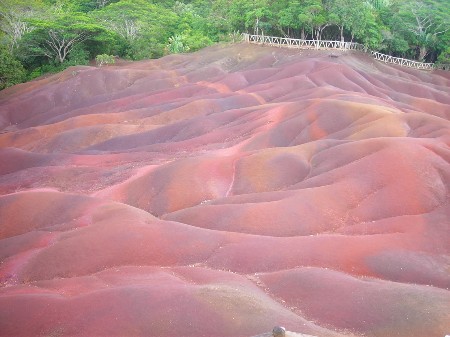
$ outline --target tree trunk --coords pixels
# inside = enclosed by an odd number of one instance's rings
[[[301,39],[304,40],[305,40],[305,32],[304,27],[302,27],[301,32]]]
[[[340,32],[341,42],[344,42],[343,28],[345,27],[341,26],[338,28],[340,28]]]
[[[277,26],[277,27],[285,38],[287,37],[291,37],[290,34],[290,30],[288,26],[287,30],[288,29],[287,33],[284,31],[282,26]]]
[[[257,16],[255,24],[254,33],[255,35],[259,35],[259,19]]]
[[[425,46],[421,46],[419,49],[419,61],[422,61],[423,62],[428,53],[427,48]]]

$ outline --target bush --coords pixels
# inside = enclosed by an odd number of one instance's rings
[[[196,51],[205,47],[212,44],[212,42],[210,38],[197,31],[190,31],[189,34],[185,35],[184,41],[188,49],[188,51]]]
[[[66,62],[62,63],[58,63],[44,64],[29,71],[27,78],[27,80],[31,80],[44,75],[47,74],[52,74],[57,73],[71,66],[72,65],[67,63],[69,62]]]
[[[242,41],[242,35],[239,31],[235,30],[232,32],[228,33],[227,37],[226,38],[226,42],[230,42],[235,43]]]
[[[89,63],[89,52],[81,45],[76,45],[71,51],[68,56],[67,60],[62,64],[66,65],[63,67],[64,69],[70,66],[83,65],[88,65]]]
[[[0,90],[13,85],[20,83],[24,81],[26,77],[24,68],[20,62],[14,58],[4,45],[0,45]]]
[[[115,59],[113,55],[101,54],[96,56],[96,62],[97,66],[101,66],[100,67],[104,65],[113,64],[115,63]]]
[[[158,58],[164,55],[165,49],[165,44],[159,41],[153,37],[145,36],[136,39],[129,43],[129,46],[124,56],[129,59],[135,60],[139,60],[153,58]]]
[[[442,64],[450,64],[450,46],[445,49],[445,50],[441,52],[437,59],[437,63]]]
[[[196,51],[209,45],[213,43],[210,38],[197,31],[188,30],[181,35],[177,34],[170,37],[167,45],[166,46],[166,50],[168,54],[177,53],[184,53],[190,51]]]
[[[166,47],[169,54],[177,53],[182,53],[187,52],[191,49],[186,44],[186,37],[178,34],[173,36],[169,37],[168,43]]]

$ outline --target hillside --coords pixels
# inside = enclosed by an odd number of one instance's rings
[[[82,66],[0,91],[0,336],[62,336],[247,337],[270,332],[275,325],[285,326],[288,330],[316,336],[441,337],[450,332],[449,216],[450,156],[450,72],[428,72],[385,65],[363,54],[322,51],[290,50],[241,44],[213,46],[192,54],[167,56],[157,60],[124,63],[101,68]]]

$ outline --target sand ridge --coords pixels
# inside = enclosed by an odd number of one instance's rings
[[[294,50],[241,44],[213,46],[195,53],[105,67],[74,67],[57,74],[0,91],[0,336],[199,336],[222,337],[263,335],[279,324],[296,333],[317,336],[443,336],[450,331],[449,219],[450,153],[450,74],[443,71],[426,72],[382,64],[359,52],[339,52],[337,57],[329,57],[330,51]]]

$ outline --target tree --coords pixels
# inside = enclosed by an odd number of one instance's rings
[[[89,36],[89,32],[82,30],[74,30],[67,31],[63,29],[55,28],[57,27],[48,29],[47,36],[43,39],[44,45],[43,43],[42,49],[43,53],[50,59],[56,59],[59,63],[63,63],[66,59],[67,56],[77,44],[82,42],[86,40]]]
[[[408,43],[402,36],[398,34],[394,34],[390,31],[388,27],[386,27],[381,31],[382,37],[381,47],[381,51],[390,55],[404,56],[407,51],[408,51],[409,47]]]
[[[327,20],[327,14],[324,8],[321,0],[304,0],[304,8],[302,12],[298,17],[302,25],[305,25],[310,28],[311,34],[313,39],[320,40],[323,30],[331,24]]]
[[[270,9],[266,0],[260,0],[258,1],[254,1],[252,5],[247,12],[245,16],[245,20],[246,28],[253,27],[254,33],[258,35],[261,34],[266,34],[272,28],[272,24],[273,14]]]
[[[107,4],[111,2],[111,0],[96,0],[95,3],[97,8],[102,8],[106,6]]]
[[[7,48],[11,57],[20,60],[29,73],[39,75],[47,71],[58,71],[70,65],[86,63],[97,55],[105,54],[136,59],[161,57],[168,52],[193,51],[237,33],[245,31],[268,35],[280,35],[320,40],[324,37],[334,39],[339,36],[340,40],[356,40],[373,49],[381,49],[386,53],[409,58],[414,57],[431,61],[448,59],[448,46],[450,42],[448,0],[201,0],[0,0],[0,43]]]
[[[355,31],[355,35],[361,43],[362,42],[366,47],[366,48],[374,50],[379,50],[382,40],[381,30],[379,25],[373,12],[370,8],[366,7],[366,9],[361,16],[363,20],[363,25],[357,25]]]
[[[134,59],[138,59],[156,57],[162,56],[169,37],[175,34],[179,17],[176,13],[163,7],[152,4],[145,0],[124,0],[110,4],[99,10],[92,12],[91,17],[106,29],[112,31],[118,35],[124,40],[126,45],[124,55]]]
[[[123,1],[111,5],[97,12],[93,13],[93,17],[99,20],[104,27],[113,31],[128,41],[133,41],[138,37],[147,13],[145,13],[151,9],[147,3],[140,2],[138,1],[134,3],[127,1]]]
[[[344,35],[344,28],[351,26],[353,21],[355,20],[355,16],[359,18],[358,11],[357,7],[358,7],[359,0],[332,0],[327,3],[327,9],[329,13],[329,20],[332,24],[337,26],[339,30],[340,34],[340,38],[341,42],[345,42]]]
[[[51,21],[45,20],[36,20],[33,22],[34,30],[27,34],[26,47],[34,53],[45,55],[51,61],[58,63],[63,63],[72,50],[78,45],[98,34],[102,31],[102,28],[94,23],[84,13],[72,13],[67,15],[63,15]]]
[[[5,46],[0,44],[0,90],[13,85],[23,82],[25,79],[25,71],[21,63],[13,57],[13,56]]]
[[[229,32],[234,30],[243,31],[251,31],[256,34],[267,33],[273,26],[275,22],[274,17],[274,13],[272,10],[268,0],[236,0],[232,1],[224,0],[218,0],[214,5],[214,9],[219,13],[223,23],[227,28]]]
[[[176,1],[173,10],[178,15],[178,22],[177,29],[183,37],[183,42],[189,51],[194,51],[204,47],[212,43],[211,38],[215,38],[214,34],[218,32],[211,32],[211,27],[214,31],[214,28],[198,13],[198,9],[192,4],[186,4]]]
[[[438,42],[438,37],[448,31],[448,25],[450,17],[447,11],[439,11],[435,4],[430,4],[420,1],[409,1],[401,4],[399,8],[398,15],[396,16],[400,24],[400,28],[414,46],[415,45],[418,50],[418,60],[423,61]]]
[[[30,18],[34,17],[41,5],[40,1],[22,1],[0,0],[0,29],[7,38],[7,42],[11,53],[17,47],[19,42],[23,35],[31,31],[32,28],[28,21]]]
[[[438,38],[438,42],[435,47],[432,54],[433,58],[432,60],[436,59],[437,62],[442,63],[450,64],[450,31],[447,31],[446,33],[439,36]]]
[[[442,52],[441,53],[437,59],[437,62],[443,64],[450,64],[450,46],[446,46],[448,47]]]
[[[368,40],[365,35],[371,33],[371,35],[380,35],[375,33],[377,26],[372,12],[373,8],[368,4],[360,0],[331,0],[327,2],[327,9],[329,13],[329,22],[338,27],[340,34],[340,38],[343,43],[344,39],[344,28],[350,33],[352,42],[357,35],[362,40]]]
[[[305,37],[304,30],[304,26],[302,26],[299,17],[302,13],[302,7],[299,0],[289,0],[286,7],[281,9],[278,14],[278,22],[279,28],[284,35],[290,36],[291,30],[295,31],[297,29],[301,29],[300,35],[303,40]],[[287,35],[284,31],[283,28],[287,28]]]
[[[42,75],[47,72],[56,72],[64,69],[72,65],[85,64],[97,54],[107,53],[111,53],[111,50],[116,44],[117,37],[111,36],[111,34],[98,25],[84,13],[59,13],[50,12],[54,15],[43,19],[38,19],[30,21],[34,29],[30,32],[24,35],[20,42],[16,53],[17,57],[28,71],[31,78]]]
[[[390,3],[390,0],[367,0],[366,2],[370,5],[371,5],[373,9],[378,10],[389,7]]]

